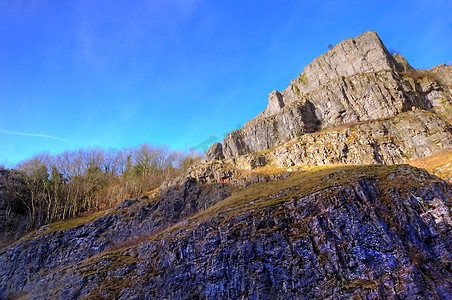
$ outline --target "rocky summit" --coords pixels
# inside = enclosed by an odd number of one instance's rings
[[[449,183],[452,176],[452,131],[450,114],[452,109],[452,66],[441,65],[428,70],[415,70],[401,55],[389,53],[375,32],[367,32],[358,37],[345,40],[314,60],[283,92],[270,92],[267,108],[239,129],[228,134],[222,142],[213,144],[205,154],[204,162],[192,167],[183,175],[138,198],[126,199],[118,206],[83,217],[66,220],[43,226],[0,250],[0,299],[356,299],[452,299],[452,189]],[[1,205],[9,195],[7,185],[0,187]]]
[[[220,144],[214,144],[206,154],[206,159],[231,158],[272,148],[300,135],[321,131],[341,125],[392,117],[412,109],[417,108],[440,114],[448,119],[452,109],[451,79],[452,66],[441,65],[426,71],[414,70],[403,57],[397,54],[392,57],[375,32],[369,31],[356,38],[348,39],[340,43],[325,54],[317,58],[282,92],[274,91],[269,95],[267,108],[241,128],[228,134]]]

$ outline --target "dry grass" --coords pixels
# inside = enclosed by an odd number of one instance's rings
[[[199,222],[218,215],[228,216],[232,214],[236,214],[250,209],[278,205],[294,197],[301,197],[322,190],[355,181],[360,177],[373,176],[383,178],[398,168],[397,165],[388,166],[372,165],[357,166],[347,165],[326,165],[318,167],[312,167],[304,171],[294,172],[289,178],[277,181],[272,181],[258,184],[242,189],[240,189],[224,200],[194,216],[191,221]],[[285,190],[289,190],[286,194],[276,197],[266,197],[277,194]]]
[[[106,210],[102,210],[104,211],[100,211],[86,215],[87,216],[77,217],[73,218],[53,223],[49,224],[50,230],[53,231],[57,231],[64,230],[72,228],[85,224],[101,217],[106,213]]]
[[[287,168],[281,168],[275,167],[269,164],[268,164],[263,167],[258,168],[250,170],[239,170],[242,175],[258,174],[261,175],[271,175],[278,174],[282,173],[287,172]],[[295,169],[295,167],[291,168],[294,169]]]
[[[406,75],[416,80],[426,78],[435,81],[440,84],[443,85],[445,85],[446,84],[443,79],[440,75],[430,70],[420,70],[417,69],[403,73]]]
[[[446,150],[431,156],[425,158],[414,160],[409,162],[410,165],[420,168],[424,168],[429,172],[451,183],[452,183],[452,150]]]
[[[33,231],[24,236],[22,239],[28,240],[42,235],[57,231],[60,231],[68,229],[77,227],[77,226],[85,224],[101,217],[106,214],[107,210],[104,210],[93,213],[91,213],[85,216],[71,218],[46,225],[48,229],[41,232],[38,230]]]
[[[158,195],[160,191],[160,187],[158,187],[145,193],[145,195],[150,196],[154,195]]]
[[[446,150],[431,156],[411,161],[409,164],[415,166],[415,167],[424,168],[428,171],[434,170],[436,168],[444,165],[448,163],[452,162],[452,150]]]
[[[311,133],[311,134],[315,136],[323,134],[327,132],[340,131],[344,131],[342,130],[353,128],[359,125],[360,125],[372,122],[370,121],[360,121],[356,122],[352,122],[338,125],[331,127],[327,127],[319,131]],[[379,121],[377,118],[376,121]]]
[[[371,290],[377,288],[378,286],[378,282],[374,280],[359,279],[355,279],[355,280],[344,283],[343,282],[343,287],[346,289],[357,289],[355,288],[367,289]]]

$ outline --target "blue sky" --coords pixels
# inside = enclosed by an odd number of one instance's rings
[[[172,149],[186,150],[207,140],[221,139],[226,133],[242,125],[266,107],[268,93],[275,89],[282,90],[316,57],[327,51],[328,46],[370,30],[376,31],[388,48],[397,49],[415,68],[429,68],[442,63],[452,63],[452,1],[268,1],[138,0],[120,1],[98,0],[0,0],[0,163],[12,164],[44,151],[56,154],[64,151],[90,147],[115,148],[133,147],[141,144],[166,145]]]

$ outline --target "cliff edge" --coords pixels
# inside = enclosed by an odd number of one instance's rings
[[[313,60],[295,80],[282,92],[274,91],[269,95],[267,108],[253,119],[246,123],[243,127],[228,134],[221,143],[214,144],[206,153],[206,161],[223,158],[227,159],[272,148],[282,144],[293,138],[309,133],[317,132],[340,125],[391,117],[415,108],[421,109],[437,113],[447,118],[452,111],[452,67],[443,65],[427,70],[416,70],[409,65],[405,58],[397,54],[391,55],[375,32],[369,31],[355,38],[348,39],[338,44],[328,52]]]

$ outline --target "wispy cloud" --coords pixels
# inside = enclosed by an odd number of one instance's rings
[[[19,132],[1,129],[0,128],[0,133],[3,133],[13,135],[27,136],[44,138],[62,141],[70,142],[74,142],[74,140],[58,137],[49,135],[32,133]]]

